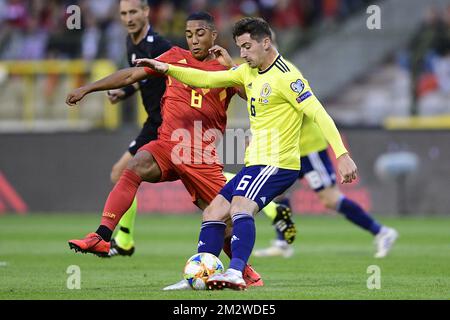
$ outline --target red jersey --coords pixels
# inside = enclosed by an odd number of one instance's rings
[[[162,124],[159,128],[158,133],[160,140],[169,141],[176,145],[191,148],[191,154],[196,154],[195,162],[200,162],[198,156],[208,150],[211,156],[216,157],[215,145],[219,142],[215,141],[218,133],[223,134],[225,130],[227,119],[226,111],[233,95],[237,92],[235,88],[218,88],[212,89],[192,88],[173,78],[168,76],[166,80],[166,91],[162,98],[161,105]],[[198,60],[193,57],[190,51],[177,47],[173,47],[161,55],[156,60],[171,64],[183,66],[209,71],[213,71],[226,70],[227,68],[223,66],[216,60],[212,60],[203,62]],[[147,73],[154,75],[154,71],[145,67]]]

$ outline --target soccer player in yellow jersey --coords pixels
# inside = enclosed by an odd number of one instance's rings
[[[350,221],[361,228],[366,230],[375,236],[376,251],[375,258],[383,258],[388,254],[398,235],[397,230],[382,225],[372,217],[356,202],[348,198],[341,192],[336,184],[336,176],[331,159],[329,157],[327,151],[328,144],[317,125],[310,118],[305,117],[303,121],[301,130],[302,134],[300,139],[301,155],[301,167],[299,179],[305,178],[310,186],[317,194],[321,202],[329,209],[334,210],[342,214]],[[291,211],[290,207],[289,200],[284,194],[274,199],[264,210],[264,213],[273,220],[276,227],[277,239],[273,241],[271,246],[267,248],[254,251],[254,255],[259,257],[282,256],[286,258],[290,257],[293,253],[293,247],[287,242],[292,242],[295,233],[283,232],[288,226]]]
[[[242,271],[252,251],[255,240],[255,225],[253,216],[277,196],[285,192],[298,178],[300,167],[300,144],[301,126],[304,116],[311,118],[320,128],[335,154],[342,183],[349,183],[356,179],[356,166],[344,146],[336,126],[312,91],[308,83],[294,65],[282,58],[273,45],[271,30],[267,22],[259,18],[243,18],[234,25],[233,36],[246,63],[227,71],[209,72],[170,65],[149,59],[137,60],[137,65],[145,65],[194,87],[206,88],[239,86],[244,87],[247,95],[252,139],[246,151],[245,166],[233,179],[229,181],[204,212],[198,245],[198,252],[208,252],[218,256],[223,246],[225,227],[222,221],[230,214],[233,222],[233,233],[231,241],[232,257],[229,267],[225,273],[211,276],[207,282],[209,289],[220,289],[226,287],[238,290],[246,288],[242,275]]]

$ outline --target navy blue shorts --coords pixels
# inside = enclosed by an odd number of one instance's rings
[[[327,150],[321,150],[323,151],[311,153],[306,156],[301,157],[301,168],[299,176],[300,179],[305,178],[310,186],[314,191],[318,192],[328,187],[335,185],[336,181],[336,176],[334,168],[331,160],[328,155]]]
[[[285,192],[299,177],[299,170],[295,170],[283,169],[271,166],[257,165],[242,168],[240,172],[224,186],[220,193],[224,197],[231,203],[232,198],[235,196],[242,196],[252,200],[258,204],[259,210],[261,210],[277,196]]]

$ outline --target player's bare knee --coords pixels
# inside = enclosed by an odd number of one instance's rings
[[[227,219],[227,216],[229,216],[229,211],[219,207],[208,206],[204,211],[203,214],[203,221],[224,221],[224,223]]]
[[[327,199],[323,201],[322,202],[327,209],[335,210],[334,209],[336,208],[337,204],[336,202],[331,199]]]
[[[229,210],[230,204],[223,196],[219,195],[220,196],[217,196],[203,212],[203,221],[225,221],[229,220]]]
[[[216,218],[217,214],[212,206],[210,205],[204,210],[202,215],[203,221],[212,221],[221,220]]]
[[[137,153],[128,163],[127,168],[128,169],[134,172],[139,176],[145,181],[155,182],[161,174],[158,166],[152,155],[146,151],[142,151]]]
[[[322,194],[319,194],[319,197],[323,205],[327,208],[333,210],[335,210],[339,202],[340,196],[340,194],[335,192],[326,192]]]
[[[242,197],[235,197],[232,202],[231,205],[230,212],[231,216],[235,215],[236,214],[247,214],[252,215],[256,214],[259,210],[258,205],[253,201],[249,199]]]

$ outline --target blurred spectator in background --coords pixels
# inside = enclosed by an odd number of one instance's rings
[[[184,32],[185,28],[186,12],[176,5],[176,2],[167,0],[161,2],[154,10],[150,10],[153,12],[151,21],[155,28],[159,33],[163,35],[170,40],[173,44],[181,47],[185,47],[185,41]]]
[[[442,29],[438,36],[436,51],[438,55],[434,61],[433,65],[438,81],[439,87],[444,93],[449,94],[450,92],[450,4],[444,12],[443,16]]]
[[[80,57],[81,53],[81,39],[83,28],[80,30],[75,29],[70,31],[66,26],[66,22],[69,16],[67,12],[67,7],[71,5],[79,5],[79,1],[65,1],[49,0],[45,9],[47,14],[49,30],[48,28],[49,35],[48,46],[47,45],[48,58],[69,59],[74,59]],[[31,2],[36,4],[37,0]]]
[[[87,60],[107,58],[118,64],[124,64],[125,50],[122,42],[114,40],[125,36],[119,22],[116,0],[0,0],[0,59],[83,58]],[[366,5],[369,0],[187,0],[148,0],[152,12],[150,20],[153,28],[179,46],[184,46],[184,22],[187,15],[195,11],[209,11],[215,16],[219,30],[222,36],[218,43],[235,53],[237,52],[230,34],[231,27],[236,21],[244,16],[262,16],[273,26],[278,36],[278,41],[284,52],[289,52],[317,37],[316,27],[320,30],[323,26],[332,27]],[[67,9],[69,5],[80,5],[82,14],[82,30],[70,30],[66,29]]]
[[[40,24],[39,18],[35,16],[31,16],[27,21],[26,27],[24,30],[23,35],[21,41],[21,48],[18,54],[18,59],[29,60],[33,60],[44,59],[46,56],[46,49],[48,37],[48,33],[44,30]]]
[[[1,58],[7,59],[11,59],[18,56],[20,54],[22,41],[22,36],[27,26],[28,14],[25,1],[19,0],[4,0],[0,5],[1,10],[0,15],[1,26],[2,31],[0,31],[1,48],[4,52]]]
[[[119,5],[117,0],[82,0],[81,5],[83,15],[86,15],[83,28],[85,29],[82,39],[88,41],[86,45],[82,40],[82,52],[85,59],[90,59],[103,57],[112,60],[118,65],[124,58],[126,48],[121,41],[117,41],[117,39],[123,39],[126,35],[122,27],[118,18]]]
[[[449,63],[450,43],[450,6],[445,10],[443,15],[440,14],[440,10],[436,7],[432,6],[425,12],[423,23],[419,27],[417,32],[411,41],[409,55],[411,79],[411,98],[412,104],[411,111],[412,115],[418,115],[419,111],[418,102],[420,98],[430,92],[441,89],[445,92],[450,92],[450,67]]]

